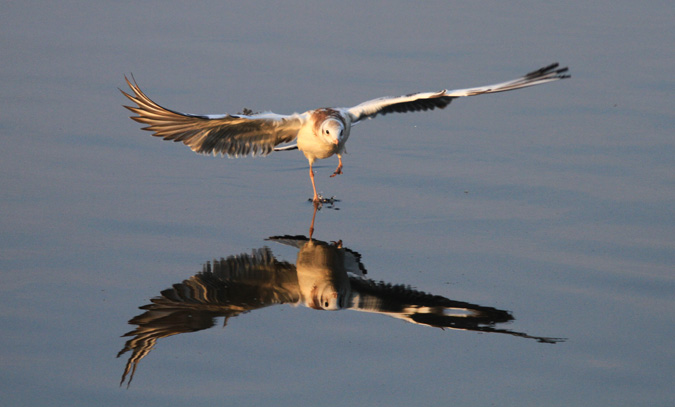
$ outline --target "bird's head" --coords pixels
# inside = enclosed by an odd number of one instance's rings
[[[344,124],[340,121],[336,119],[332,118],[328,118],[321,123],[320,130],[320,137],[328,143],[337,145],[343,142],[345,133],[345,129]]]

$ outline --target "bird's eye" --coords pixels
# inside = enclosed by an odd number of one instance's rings
[[[326,134],[330,134],[330,131],[328,130],[326,130]]]

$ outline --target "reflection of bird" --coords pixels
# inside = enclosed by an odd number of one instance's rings
[[[521,333],[495,328],[496,324],[514,320],[509,312],[489,307],[451,300],[441,296],[424,293],[406,286],[373,281],[363,277],[366,273],[359,254],[342,246],[341,242],[328,243],[299,236],[278,236],[269,240],[299,248],[296,265],[276,260],[269,248],[255,249],[251,255],[243,254],[205,264],[201,272],[161,292],[161,296],[153,298],[150,304],[140,307],[145,311],[128,322],[137,327],[123,336],[131,336],[117,357],[131,350],[121,382],[132,380],[138,363],[151,351],[158,339],[176,334],[194,332],[212,327],[216,317],[225,317],[225,325],[230,318],[258,309],[279,304],[304,305],[313,309],[328,310],[348,309],[391,316],[416,324],[445,328],[500,333],[535,339],[541,342],[555,343],[561,339],[536,337]]]
[[[187,114],[167,109],[157,104],[145,95],[136,84],[125,78],[134,95],[121,92],[139,107],[126,107],[138,115],[131,119],[149,125],[143,129],[151,131],[157,136],[177,142],[182,142],[196,152],[207,154],[221,154],[233,157],[249,155],[266,155],[275,150],[292,149],[296,146],[275,148],[281,144],[297,141],[297,145],[309,161],[309,172],[314,192],[313,199],[316,203],[319,199],[314,182],[313,163],[318,159],[325,159],[334,155],[338,156],[339,164],[331,177],[342,173],[342,155],[352,126],[362,120],[389,113],[423,111],[446,107],[454,98],[507,91],[536,85],[570,77],[564,74],[569,68],[561,68],[555,63],[527,74],[517,79],[492,85],[473,88],[415,93],[397,97],[384,97],[367,101],[350,108],[322,108],[308,111],[301,114],[281,115],[268,112],[254,114],[246,109],[245,114],[229,115],[199,115]]]

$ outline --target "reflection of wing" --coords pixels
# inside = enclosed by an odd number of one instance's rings
[[[138,115],[131,119],[148,125],[144,130],[152,131],[154,136],[177,142],[182,142],[196,152],[215,155],[219,153],[233,157],[251,155],[268,155],[278,144],[292,142],[306,119],[306,115],[280,115],[272,113],[245,115],[196,115],[182,113],[167,109],[154,102],[141,91],[137,84],[125,78],[134,95],[121,92],[139,107],[125,107]]]
[[[513,317],[506,311],[464,302],[454,301],[441,296],[426,293],[412,289],[408,286],[391,284],[358,278],[350,278],[352,293],[352,299],[349,309],[373,313],[384,314],[410,322],[434,327],[473,330],[482,330],[495,324],[511,321]]]
[[[193,332],[209,328],[214,325],[216,317],[230,318],[249,311],[276,304],[298,302],[297,276],[293,265],[275,260],[270,250],[265,248],[253,251],[252,255],[239,255],[205,264],[202,272],[161,292],[161,296],[152,299],[152,304],[141,307],[145,312],[128,321],[137,328],[123,336],[133,336],[126,343],[124,348],[118,353],[118,357],[131,349],[132,353],[127,363],[121,384],[130,372],[129,385],[133,377],[138,362],[150,352],[158,339],[180,333]]]
[[[349,309],[371,313],[383,314],[413,323],[434,327],[483,332],[498,333],[537,340],[542,343],[556,343],[566,340],[562,338],[538,337],[529,335],[525,333],[495,328],[495,324],[509,322],[514,319],[508,311],[500,310],[495,308],[451,300],[441,296],[424,293],[403,285],[396,285],[359,278],[350,278],[352,294],[351,302],[348,306]]]

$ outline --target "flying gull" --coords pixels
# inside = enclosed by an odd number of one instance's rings
[[[345,152],[345,146],[352,126],[363,120],[394,112],[399,113],[432,110],[436,108],[445,108],[454,98],[514,90],[567,78],[568,67],[558,68],[559,64],[555,63],[529,73],[517,79],[492,85],[473,88],[414,93],[396,97],[383,97],[367,101],[350,108],[320,108],[298,114],[282,115],[270,112],[245,114],[199,115],[182,113],[162,107],[143,93],[136,82],[124,78],[135,95],[121,92],[139,107],[124,106],[139,116],[130,117],[135,121],[148,125],[142,129],[153,132],[154,136],[183,143],[199,154],[219,154],[231,157],[266,155],[272,152],[297,148],[303,152],[309,162],[309,173],[313,189],[313,200],[316,204],[320,199],[315,186],[313,167],[314,161],[337,155],[339,164],[331,177],[342,173],[342,156]]]

